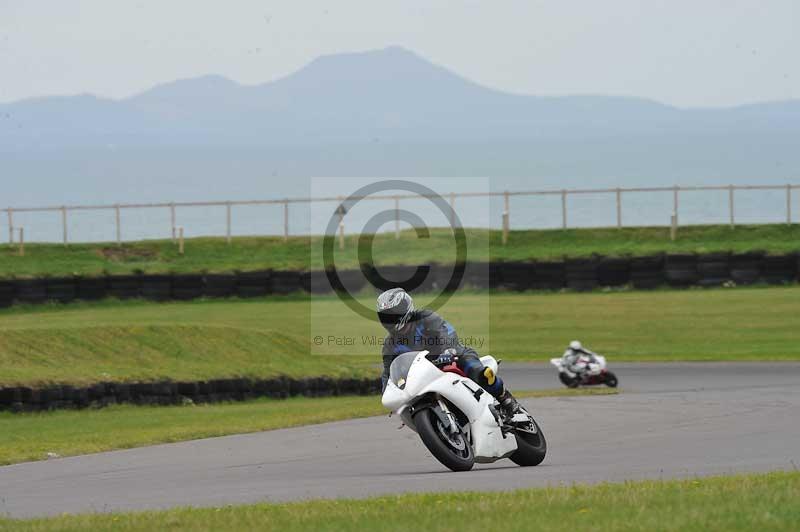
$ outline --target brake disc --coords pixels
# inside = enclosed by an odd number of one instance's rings
[[[437,429],[442,437],[454,448],[457,450],[462,451],[466,448],[466,443],[462,433],[458,432],[454,435],[437,419]],[[454,439],[453,436],[456,436],[459,439]]]

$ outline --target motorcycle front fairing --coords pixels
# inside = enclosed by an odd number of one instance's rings
[[[559,372],[565,374],[570,378],[574,378],[577,376],[574,372],[570,371],[564,363],[564,360],[561,358],[552,358],[550,361],[552,365],[553,365],[557,368]]]

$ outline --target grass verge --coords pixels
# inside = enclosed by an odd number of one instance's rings
[[[164,304],[134,301],[20,308],[0,310],[0,385],[36,385],[54,382],[85,384],[93,382],[167,379],[194,380],[243,376],[261,378],[284,374],[292,376],[377,376],[383,329],[374,322],[357,316],[333,296],[310,298],[306,296],[257,300],[199,301]],[[612,366],[617,361],[649,361],[800,360],[800,344],[797,340],[797,316],[800,286],[785,287],[575,294],[512,294],[458,293],[439,311],[454,325],[463,339],[471,338],[477,350],[506,360],[543,361],[561,354],[569,340],[578,339],[597,352],[607,355]],[[352,345],[343,346],[327,339],[352,339]],[[312,344],[315,335],[324,339],[321,345]],[[372,308],[372,297],[360,300]],[[425,297],[418,297],[418,304],[425,306]]]
[[[0,521],[0,525],[16,530],[41,531],[95,530],[100,529],[133,530],[330,530],[349,531],[372,530],[403,530],[478,531],[493,530],[526,531],[534,529],[555,531],[700,530],[736,531],[765,530],[795,530],[800,519],[800,472],[774,472],[768,473],[667,481],[644,481],[588,486],[553,487],[500,492],[414,494],[357,500],[322,500],[283,504],[262,504],[216,508],[187,508],[135,513],[62,516],[56,518],[20,521]]]
[[[118,405],[102,409],[72,410],[22,414],[0,413],[0,465],[46,459],[49,453],[60,456],[67,456],[233,434],[252,432],[386,414],[377,396],[362,397],[311,398],[295,398],[284,400],[261,399],[247,402],[184,406],[148,406]],[[609,389],[554,389],[516,393],[518,397],[579,396],[617,393]]]
[[[154,240],[117,245],[110,243],[72,244],[66,247],[60,244],[26,244],[26,255],[19,257],[14,246],[0,245],[0,277],[39,277],[44,276],[122,274],[140,271],[147,273],[229,272],[263,269],[322,269],[322,237],[292,237],[286,243],[281,237],[236,237],[229,245],[224,238],[205,237],[186,240],[186,253],[181,256],[172,240]],[[470,261],[549,259],[560,259],[565,256],[582,257],[598,254],[611,256],[642,255],[664,252],[679,253],[764,250],[775,254],[800,250],[800,225],[741,225],[733,229],[726,225],[692,226],[680,228],[678,241],[671,242],[668,228],[655,227],[530,230],[512,231],[507,245],[502,246],[502,232],[482,229],[467,229],[467,241]],[[455,256],[455,245],[449,230],[433,229],[429,239],[419,239],[413,231],[402,232],[400,246],[392,234],[376,235],[372,254],[383,264],[421,264]],[[349,235],[345,251],[337,252],[336,265],[340,268],[358,268],[357,235]]]

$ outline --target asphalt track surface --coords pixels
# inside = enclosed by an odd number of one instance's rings
[[[549,445],[547,459],[539,467],[521,468],[506,460],[476,467],[469,473],[451,473],[432,458],[412,431],[398,428],[397,418],[375,417],[298,428],[216,438],[0,467],[0,513],[14,518],[69,513],[165,508],[180,505],[211,506],[262,501],[285,501],[315,498],[360,497],[413,491],[498,490],[562,484],[652,478],[667,478],[800,468],[800,363],[682,363],[678,364],[618,364],[613,367],[620,377],[621,395],[531,399],[523,401],[544,429]],[[543,365],[507,364],[500,371],[515,389],[555,388],[559,385],[553,370]]]

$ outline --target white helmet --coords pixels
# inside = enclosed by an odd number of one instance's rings
[[[569,348],[574,351],[579,351],[583,349],[582,346],[581,342],[575,340],[571,342],[570,341]]]

